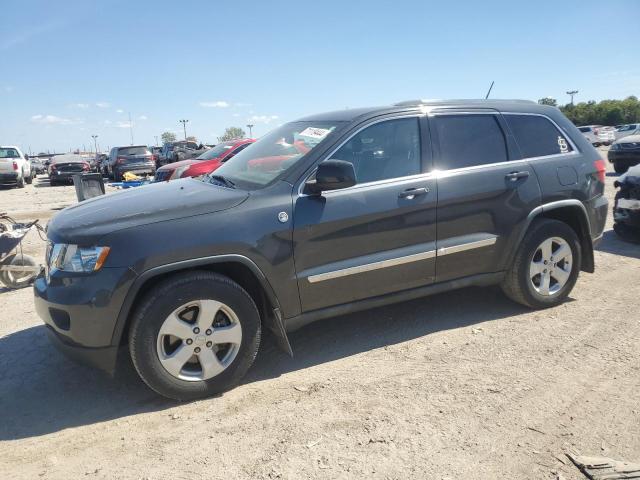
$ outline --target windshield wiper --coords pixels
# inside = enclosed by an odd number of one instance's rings
[[[210,183],[216,183],[212,181],[216,181],[219,182],[223,184],[223,186],[226,186],[230,188],[235,188],[235,183],[221,175],[209,175]]]

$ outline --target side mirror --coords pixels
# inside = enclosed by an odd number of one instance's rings
[[[310,180],[306,182],[306,186],[313,194],[319,194],[324,191],[328,191],[350,187],[356,184],[356,177],[354,168],[352,163],[346,161],[334,159],[329,159],[319,164],[314,180]]]
[[[29,155],[28,154],[24,154],[24,156],[25,160],[29,160]]]

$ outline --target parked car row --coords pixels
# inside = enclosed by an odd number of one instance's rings
[[[590,142],[593,146],[597,147],[603,145],[609,145],[615,141],[615,127],[608,127],[600,125],[589,125],[577,127]]]

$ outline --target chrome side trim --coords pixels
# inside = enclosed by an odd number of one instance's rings
[[[404,264],[433,258],[437,255],[435,250],[430,251],[424,252],[371,263],[347,268],[310,276],[306,279],[311,283],[315,283],[323,281],[347,276],[360,273],[391,267]]]
[[[440,256],[457,253],[473,249],[480,248],[492,245],[496,243],[498,237],[494,237],[485,239],[461,244],[448,247],[437,248],[437,255]]]

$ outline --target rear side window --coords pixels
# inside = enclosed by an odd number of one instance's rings
[[[440,155],[436,162],[436,168],[440,170],[447,170],[487,164],[503,162],[508,159],[506,139],[495,115],[491,114],[475,114],[471,115],[462,114],[458,115],[440,115],[433,118],[440,148]]]
[[[565,153],[569,153],[573,150],[567,139],[550,120],[544,117],[535,115],[518,115],[506,114],[504,116],[515,137],[524,158],[538,157]]]

